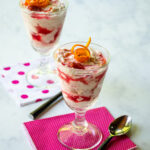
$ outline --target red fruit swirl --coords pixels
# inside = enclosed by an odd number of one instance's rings
[[[85,76],[84,78],[80,78],[74,79],[68,75],[61,71],[57,68],[59,77],[68,83],[71,81],[79,81],[83,83],[84,84],[88,85],[88,82],[85,80]]]
[[[90,95],[89,97],[83,96],[75,96],[70,94],[65,91],[62,92],[67,96],[67,98],[75,102],[76,103],[82,102],[85,101],[90,101],[91,99]],[[80,101],[78,101],[78,99],[83,99]]]
[[[57,31],[54,36],[54,39],[53,40],[49,42],[51,44],[55,42],[60,34],[62,27],[63,26],[59,27]]]
[[[37,27],[36,25],[36,28],[37,32],[41,34],[45,34],[45,35],[50,33],[54,31],[49,30],[38,25]]]
[[[106,60],[102,53],[99,55],[102,62],[102,65],[105,65],[106,64]]]
[[[33,40],[40,41],[42,40],[41,36],[35,33],[32,33],[32,36]]]
[[[56,32],[54,36],[54,39],[55,41],[58,37],[61,31],[62,27],[63,26],[59,27],[57,32]]]
[[[94,92],[94,91],[97,87],[99,84],[99,83],[103,78],[104,77],[107,70],[106,69],[103,73],[96,77],[97,81],[95,82],[97,82],[96,86],[90,91]]]
[[[50,19],[50,17],[46,15],[43,15],[34,13],[30,16],[33,18],[38,19]]]

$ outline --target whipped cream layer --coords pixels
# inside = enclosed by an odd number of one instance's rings
[[[59,1],[51,1],[50,5],[47,6],[42,8],[32,7],[27,6],[23,6],[22,12],[24,21],[26,26],[29,37],[33,47],[40,53],[44,55],[47,55],[50,51],[57,43],[59,39],[60,35],[63,25],[66,13],[66,8],[65,4]]]
[[[57,53],[58,57],[57,56],[57,61],[62,63],[62,64],[67,66],[71,68],[80,69],[84,69],[88,70],[86,69],[91,70],[92,68],[94,69],[101,67],[106,63],[106,59],[104,57],[101,52],[97,52],[95,51],[91,48],[89,48],[90,54],[90,58],[87,62],[81,63],[77,61],[74,57],[74,54],[71,53],[71,50],[65,49],[59,49]]]
[[[73,109],[85,109],[89,107],[93,104],[95,100],[98,96],[100,92],[105,74],[107,69],[106,60],[102,54],[103,53],[95,51],[91,48],[89,48],[91,56],[88,62],[84,63],[81,63],[76,60],[70,50],[64,49],[59,49],[56,53],[55,55],[57,60],[57,66],[58,74],[60,78],[62,90],[66,103]]]

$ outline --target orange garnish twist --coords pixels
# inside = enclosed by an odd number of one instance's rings
[[[74,58],[78,61],[82,63],[87,62],[89,60],[90,56],[90,55],[89,51],[83,48],[79,48],[75,50],[74,54]]]
[[[76,44],[72,46],[74,47],[71,48],[71,53],[74,54],[74,58],[79,62],[83,63],[88,61],[90,57],[90,52],[88,48],[89,45],[91,41],[91,36],[85,46],[80,44]],[[83,48],[79,48],[75,49],[75,47],[76,47],[79,46]]]
[[[40,7],[44,7],[49,5],[50,4],[50,0],[26,0],[25,3],[26,6],[31,6]]]
[[[91,41],[91,37],[89,37],[89,39],[85,46],[88,47],[90,45]]]

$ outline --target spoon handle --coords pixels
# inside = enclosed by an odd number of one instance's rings
[[[106,147],[109,142],[110,142],[112,138],[111,134],[101,145],[97,150],[105,150]]]

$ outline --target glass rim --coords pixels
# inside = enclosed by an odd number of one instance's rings
[[[54,16],[59,14],[63,12],[64,11],[65,12],[67,10],[69,2],[67,1],[69,0],[62,0],[66,2],[65,4],[65,8],[61,11],[57,12],[52,12],[48,11],[48,12],[39,11],[35,11],[29,10],[23,6],[22,1],[23,0],[19,0],[19,5],[20,7],[24,12],[28,14],[35,13],[41,15],[53,15]]]
[[[105,50],[108,56],[107,55],[108,59],[107,57],[107,63],[104,65],[99,67],[99,69],[101,69],[107,67],[110,62],[110,54],[108,50],[102,46],[98,44],[91,42],[90,45],[94,45],[100,47]],[[57,51],[57,50],[66,45],[80,43],[84,43],[85,44],[88,42],[80,41],[77,41],[73,42],[69,42],[58,46],[56,50],[54,50],[53,55],[53,57],[56,63],[56,59],[55,54]],[[71,68],[72,69],[78,70],[82,70],[83,69]],[[88,69],[88,71],[91,71],[96,69]],[[61,64],[61,63],[57,61],[57,63]]]

